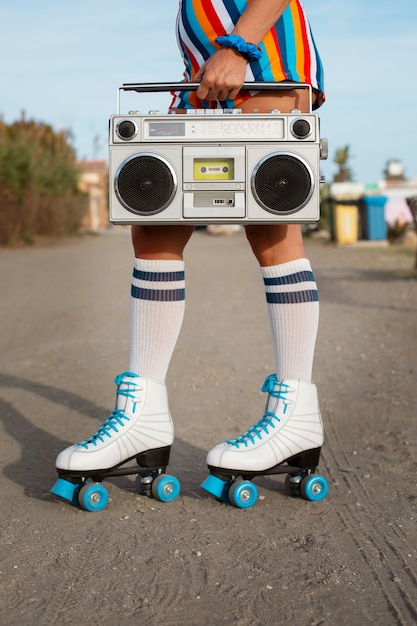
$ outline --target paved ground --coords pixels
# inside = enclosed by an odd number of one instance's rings
[[[198,488],[206,475],[205,452],[214,444],[243,431],[261,416],[265,400],[259,390],[265,376],[274,369],[261,280],[243,234],[217,238],[198,231],[187,249],[188,283],[186,321],[168,378],[177,438],[169,470],[181,480],[182,492],[177,501],[165,505],[137,494],[130,476],[106,482],[112,500],[102,513],[88,513],[55,500],[48,492],[55,480],[54,457],[65,445],[91,434],[112,409],[114,395],[113,376],[127,367],[131,254],[128,234],[120,231],[48,247],[0,251],[0,464],[1,583],[0,592],[0,622],[6,626],[65,625],[217,626],[221,624],[288,626],[377,624],[383,626],[417,623],[417,432],[416,337],[417,285],[412,273],[414,251],[371,246],[338,247],[316,242],[307,243],[321,295],[321,321],[315,371],[326,429],[326,443],[320,470],[330,482],[329,498],[318,504],[285,496],[282,478],[259,479],[260,499],[254,508],[244,511],[218,503]]]

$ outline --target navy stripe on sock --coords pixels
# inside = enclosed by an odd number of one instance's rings
[[[312,271],[307,270],[280,277],[264,278],[264,282],[265,286],[282,285],[286,285],[299,283],[304,282],[310,282],[315,281],[314,275]]]
[[[133,274],[133,278],[146,281],[162,282],[181,281],[185,281],[185,271],[165,272],[150,272],[138,270],[134,267]]]
[[[305,290],[307,291],[283,292],[266,292],[266,298],[267,302],[273,304],[293,304],[319,301],[318,290]]]
[[[132,285],[131,293],[132,297],[142,300],[165,302],[181,301],[185,300],[185,289],[160,290],[146,289],[138,287]]]

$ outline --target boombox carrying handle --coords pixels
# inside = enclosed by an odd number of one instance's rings
[[[182,91],[195,91],[199,88],[199,83],[187,82],[178,82],[174,83],[124,83],[118,90],[117,111],[120,115],[120,91],[135,91],[141,93],[161,92]],[[303,83],[296,83],[287,81],[277,82],[267,82],[256,81],[243,83],[242,88],[244,90],[260,91],[265,90],[279,90],[308,89],[309,93],[310,113],[312,109],[312,89],[310,85]]]

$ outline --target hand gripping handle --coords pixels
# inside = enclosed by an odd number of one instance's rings
[[[124,83],[118,90],[117,112],[120,113],[120,95],[121,91],[135,91],[139,93],[168,92],[175,91],[195,91],[199,88],[199,83],[187,82],[182,82],[164,83],[160,82],[158,83]],[[241,90],[260,91],[286,91],[296,89],[308,89],[309,93],[310,111],[312,110],[312,89],[310,85],[303,83],[296,83],[287,81],[277,82],[252,81],[243,83]]]

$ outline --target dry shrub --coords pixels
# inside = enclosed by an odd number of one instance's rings
[[[70,143],[70,134],[66,131],[55,132],[50,126],[30,120],[28,121],[23,117],[9,126],[0,121],[0,245],[8,245],[20,242],[29,242],[37,235],[44,235],[54,237],[72,234],[79,229],[87,206],[86,196],[78,190],[78,173],[75,152]]]

